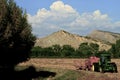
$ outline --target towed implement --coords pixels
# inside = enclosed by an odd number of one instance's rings
[[[111,62],[111,58],[109,54],[101,54],[100,57],[92,56],[89,58],[85,60],[84,65],[85,66],[79,66],[79,70],[87,70],[97,72],[103,72],[101,73],[108,72],[113,72],[117,73],[118,71],[117,70],[117,66],[115,62]]]

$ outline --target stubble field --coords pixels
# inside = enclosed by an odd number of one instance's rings
[[[113,80],[120,80],[120,59],[112,59],[112,62],[115,62],[117,65],[118,73],[108,73],[110,72],[102,73],[98,72],[84,71],[76,70],[78,66],[83,65],[84,65],[84,60],[86,59],[63,59],[65,58],[61,59],[63,58],[59,59],[55,59],[43,58],[33,58],[29,60],[30,61],[24,62],[19,64],[19,66],[31,66],[31,65],[35,67],[37,68],[35,69],[40,68],[53,68],[61,70],[67,70],[65,69],[70,70],[74,70],[82,72],[86,74],[89,74],[84,76],[85,78],[84,79],[91,76],[91,77],[94,76],[99,76],[97,75],[102,76],[104,77],[100,77],[99,80],[108,80],[106,79]],[[79,79],[77,80],[81,80],[83,79]],[[94,80],[94,79],[92,79],[90,80]],[[95,80],[98,80],[96,78]]]

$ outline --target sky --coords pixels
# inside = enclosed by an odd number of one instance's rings
[[[32,32],[35,36],[39,37],[43,37],[48,36],[48,35],[58,31],[60,30],[64,30],[74,34],[78,34],[79,35],[84,36],[88,34],[94,30],[100,30],[113,32],[118,33],[120,33],[120,4],[119,6],[120,0],[34,0],[36,1],[30,0],[15,0],[16,4],[22,9],[27,11],[27,16],[28,14],[27,20],[28,18],[28,23],[31,24],[32,28]]]

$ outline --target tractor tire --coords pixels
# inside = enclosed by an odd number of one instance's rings
[[[92,65],[91,70],[91,71],[95,71],[95,65]]]
[[[99,63],[93,63],[92,68],[91,66],[91,70],[95,72],[99,72]]]
[[[111,63],[114,69],[113,73],[114,72],[117,73],[118,72],[117,67],[117,65],[115,63]]]
[[[99,67],[99,72],[104,73],[105,73],[105,69],[104,71],[103,67]]]
[[[100,66],[99,68],[99,72],[102,72],[102,68]]]

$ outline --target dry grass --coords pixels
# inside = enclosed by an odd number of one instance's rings
[[[32,58],[34,59],[30,59],[29,61],[22,63],[18,64],[24,66],[28,66],[32,65],[36,67],[37,68],[43,67],[48,68],[54,68],[65,69],[76,70],[77,68],[75,67],[82,65],[84,65],[84,60],[86,59],[55,59],[41,58]],[[103,74],[108,76],[110,78],[109,79],[110,80],[120,80],[120,59],[112,59],[112,62],[115,62],[117,64],[118,72],[119,73],[105,73]],[[108,78],[106,79],[105,78],[105,77],[106,76],[102,77],[101,76],[100,74],[101,74],[103,73],[98,73],[98,75],[97,73],[98,77],[101,77],[101,79],[98,80],[106,80],[108,79]],[[91,75],[87,76],[87,77],[91,77],[89,76],[94,75],[94,73],[94,71],[92,75],[90,71],[86,72],[86,71],[84,72]],[[94,76],[93,79],[91,80],[94,80]],[[95,74],[96,76],[96,72]]]

